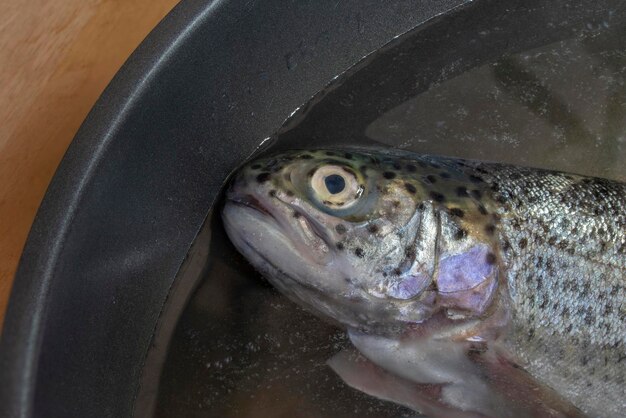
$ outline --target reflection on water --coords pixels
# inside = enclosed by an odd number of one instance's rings
[[[485,0],[406,35],[353,69],[296,115],[278,135],[273,149],[360,143],[384,144],[419,152],[507,162],[626,180],[626,171],[620,163],[626,160],[626,18],[608,2],[556,4],[510,8]],[[392,417],[415,416],[414,412],[369,397],[344,385],[324,362],[348,344],[343,333],[298,308],[267,285],[231,247],[216,216],[204,228],[211,231],[211,252],[200,277],[182,277],[178,280],[201,280],[177,324],[162,371],[156,405],[156,416],[277,417]]]
[[[626,33],[611,32],[599,46],[596,38],[576,39],[561,41],[512,56],[508,56],[432,86],[424,93],[399,105],[371,123],[365,132],[368,137],[382,143],[419,152],[534,166],[622,180],[626,180],[623,162],[626,158]]]

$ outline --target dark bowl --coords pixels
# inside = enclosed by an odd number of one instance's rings
[[[302,123],[282,129],[279,143],[306,145],[309,138],[316,143],[362,140],[355,134],[383,113],[425,90],[448,67],[447,78],[506,54],[518,52],[566,37],[571,30],[589,30],[587,22],[600,22],[605,10],[623,9],[619,2],[543,1],[463,1],[459,0],[381,1],[214,1],[184,0],[164,19],[128,60],[91,111],[64,158],[41,205],[24,250],[12,292],[0,346],[0,417],[83,417],[144,415],[150,410],[158,381],[158,371],[146,377],[145,364],[159,369],[174,325],[160,319],[169,309],[180,313],[197,279],[182,280],[200,249],[189,252],[229,173],[254,152],[264,139],[273,137],[286,119],[298,108],[362,59],[387,44],[385,52],[352,69],[339,85],[322,93],[331,103],[349,92],[356,105],[335,107],[339,111],[312,105],[293,117]],[[400,44],[396,37],[440,15],[452,16],[419,41]],[[492,34],[481,44],[464,44],[480,27]],[[385,54],[406,58],[390,60]],[[333,126],[332,134],[321,128]]]

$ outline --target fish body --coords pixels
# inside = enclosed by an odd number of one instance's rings
[[[329,363],[348,384],[379,397],[400,403],[435,417],[573,416],[618,417],[626,410],[626,211],[626,186],[622,183],[558,172],[411,154],[387,150],[297,150],[253,161],[240,170],[231,183],[223,213],[226,230],[237,249],[281,291],[300,304],[346,328],[356,349],[368,362],[350,362],[345,355]],[[371,385],[373,374],[382,382],[377,388]]]

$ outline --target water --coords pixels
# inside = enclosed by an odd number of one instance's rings
[[[417,152],[481,159],[574,172],[626,181],[626,13],[609,2],[587,4],[578,2],[536,6],[509,6],[479,1],[450,17],[440,18],[400,38],[363,61],[302,107],[272,139],[271,151],[294,147],[351,144],[382,144]],[[412,411],[367,396],[348,387],[324,364],[326,360],[349,344],[341,330],[314,317],[281,296],[249,267],[228,241],[215,212],[209,218],[177,280],[156,333],[154,349],[149,353],[136,412],[154,411],[156,416],[281,417],[415,417]]]

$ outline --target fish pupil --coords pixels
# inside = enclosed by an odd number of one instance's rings
[[[332,194],[337,194],[342,192],[345,188],[345,179],[341,176],[336,174],[332,174],[324,178],[324,180],[327,190]]]

